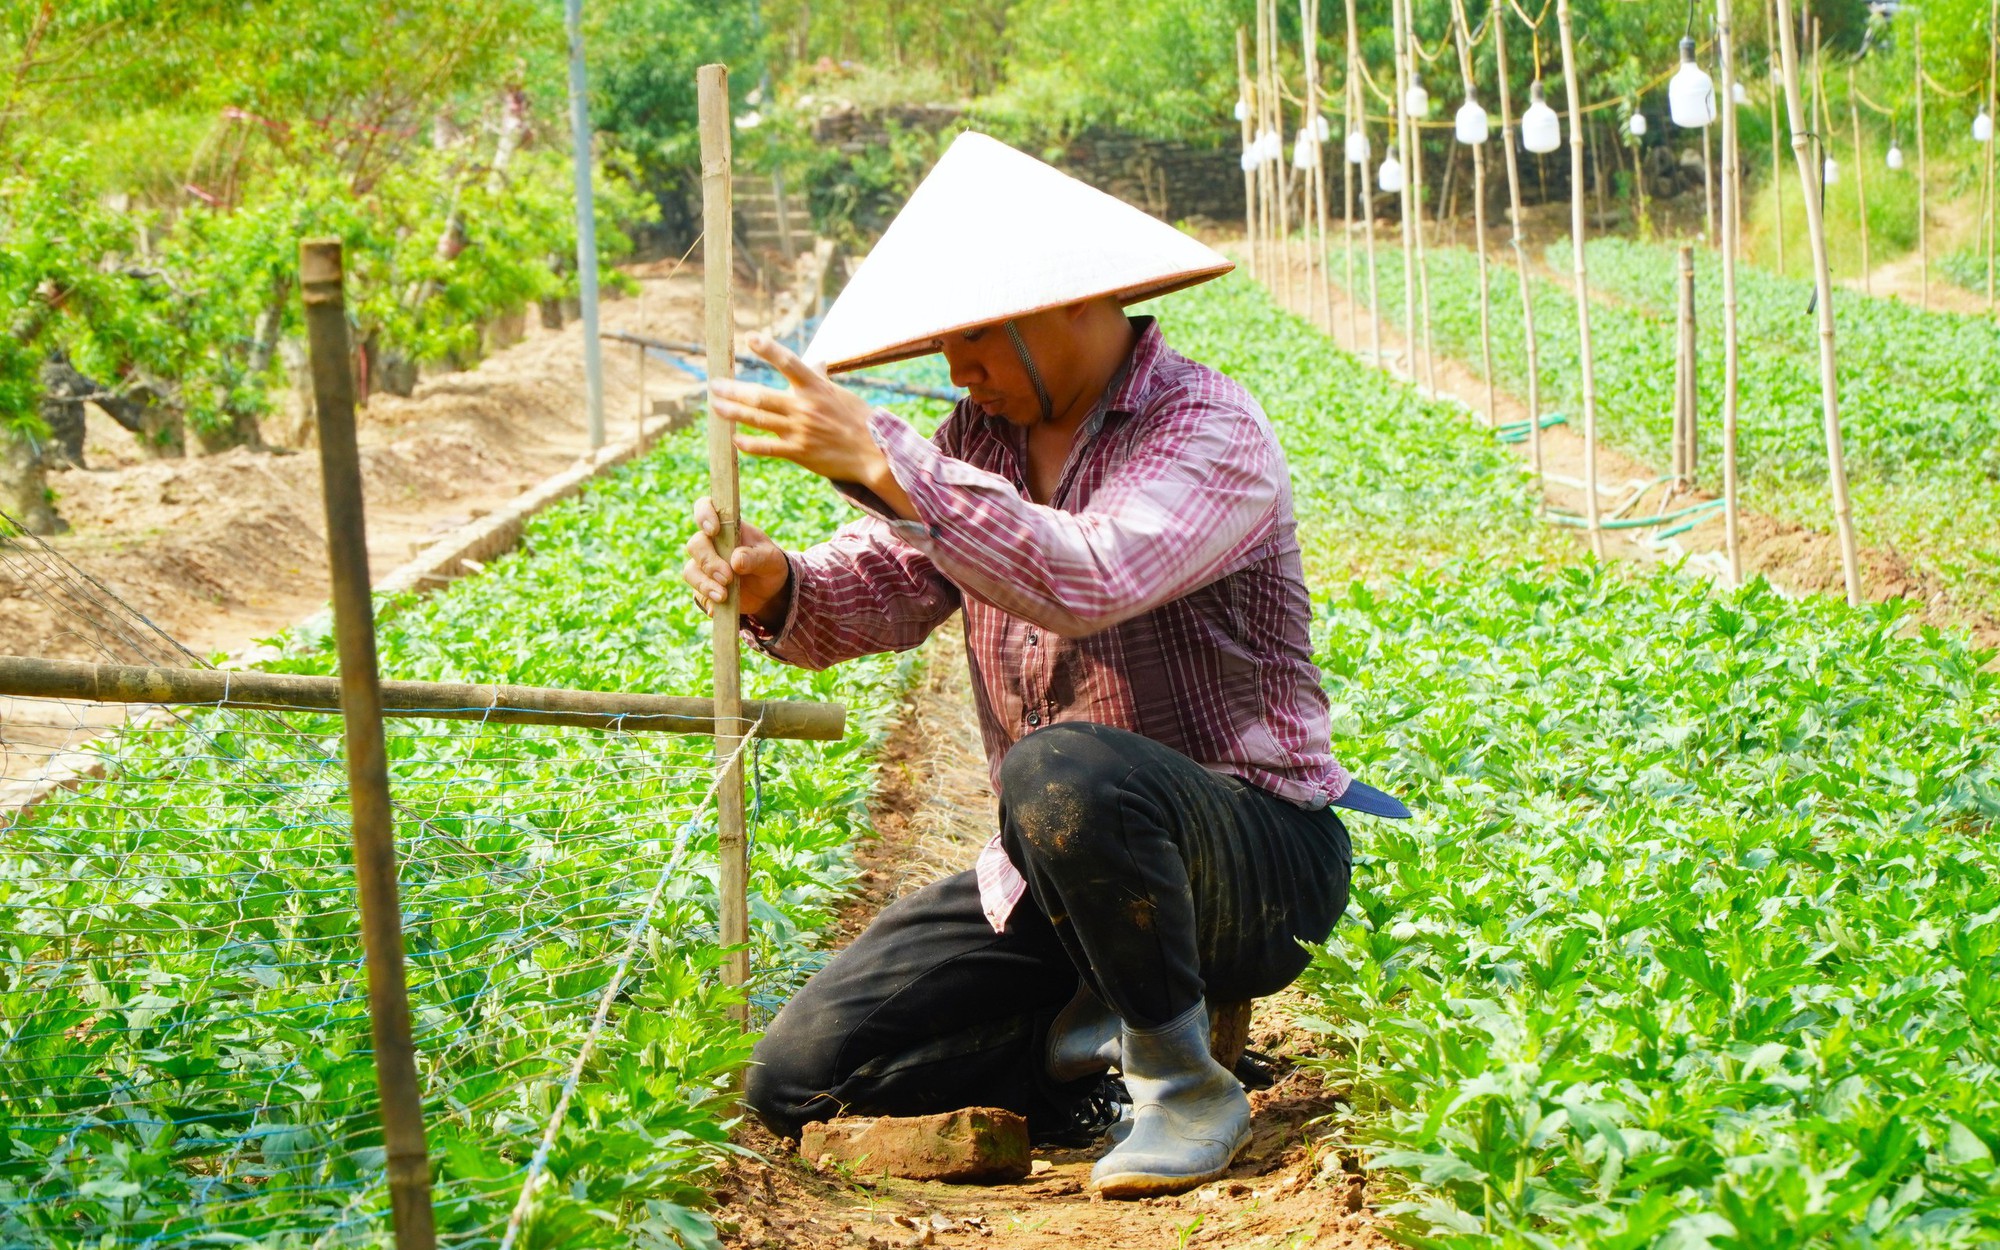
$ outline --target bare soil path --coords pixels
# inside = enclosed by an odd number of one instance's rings
[[[1228,1177],[1184,1195],[1139,1202],[1107,1202],[1091,1194],[1087,1181],[1097,1150],[1040,1151],[1029,1179],[1013,1185],[965,1186],[862,1177],[835,1170],[819,1171],[755,1125],[741,1128],[737,1139],[762,1157],[733,1164],[715,1190],[724,1244],[731,1247],[830,1250],[835,1247],[973,1246],[1004,1250],[1213,1247],[1248,1250],[1376,1250],[1391,1244],[1375,1226],[1370,1185],[1325,1119],[1347,1093],[1295,1064],[1311,1052],[1311,1036],[1291,1026],[1283,995],[1258,1003],[1251,1045],[1280,1059],[1281,1079],[1269,1090],[1254,1092],[1255,1136]],[[971,698],[961,636],[947,628],[926,644],[924,673],[885,749],[871,811],[877,836],[861,848],[862,888],[842,919],[841,941],[850,940],[888,901],[968,865],[993,828],[993,800]]]

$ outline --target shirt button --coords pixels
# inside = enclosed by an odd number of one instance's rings
[[[1038,636],[1037,632],[1031,629],[1026,633],[1026,641],[1027,645],[1032,646],[1037,645],[1038,640]]]
[[[1030,711],[1026,717],[1027,723],[1031,726],[1037,726],[1041,723],[1041,718],[1038,711]]]

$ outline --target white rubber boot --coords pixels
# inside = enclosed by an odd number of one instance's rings
[[[1068,1083],[1120,1067],[1122,1022],[1084,983],[1051,1024],[1045,1057],[1045,1068],[1052,1080]]]
[[[1182,1192],[1223,1175],[1250,1137],[1252,1116],[1248,1097],[1234,1075],[1217,1063],[1209,1052],[1209,1022],[1205,1003],[1198,1003],[1176,1020],[1151,1030],[1122,1029],[1122,1074],[1134,1102],[1130,1129],[1094,1166],[1091,1183],[1106,1198],[1140,1198]]]

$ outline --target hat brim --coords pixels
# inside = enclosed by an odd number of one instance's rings
[[[1349,785],[1340,797],[1332,800],[1332,806],[1379,817],[1394,819],[1410,819],[1413,813],[1403,802],[1382,790],[1357,780],[1350,780]]]
[[[920,339],[844,360],[827,362],[824,366],[829,375],[903,361],[937,353],[942,350],[943,340],[947,336],[1083,302],[1079,299],[1065,299],[1026,308],[997,317],[984,318],[949,327]],[[1178,275],[1168,280],[1150,283],[1136,289],[1103,293],[1127,306],[1176,292],[1226,274],[1235,268],[1235,261],[1228,262]],[[1105,296],[1088,296],[1092,299]]]

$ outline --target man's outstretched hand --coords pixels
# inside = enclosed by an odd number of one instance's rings
[[[697,530],[685,546],[688,556],[681,576],[707,611],[726,600],[728,587],[733,580],[740,586],[739,611],[743,617],[754,618],[768,629],[775,629],[784,619],[789,605],[790,567],[784,552],[766,535],[750,523],[738,521],[738,544],[726,562],[718,552],[714,542],[720,533],[720,520],[711,500],[705,496],[697,500],[694,511]]]
[[[772,365],[791,386],[782,390],[739,381],[713,380],[709,397],[714,414],[739,426],[733,442],[740,452],[789,460],[829,480],[863,486],[906,519],[915,516],[907,497],[891,473],[888,460],[869,432],[870,406],[861,397],[832,381],[826,374],[767,336],[756,334],[746,339],[749,349]]]

